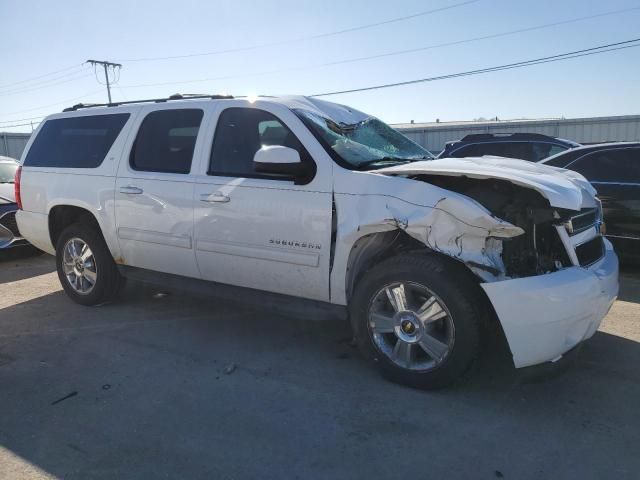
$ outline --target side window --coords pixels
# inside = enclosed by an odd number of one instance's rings
[[[190,170],[197,136],[203,116],[203,111],[199,109],[172,109],[151,112],[144,118],[133,146],[130,157],[130,165],[134,170],[143,171],[173,173],[188,174]]]
[[[453,151],[449,156],[457,158],[481,156],[486,154],[481,149],[482,145],[475,144],[473,145],[468,145]]]
[[[24,165],[38,167],[83,168],[97,168],[101,164],[130,116],[127,112],[122,114],[96,115],[81,116],[49,120],[43,125],[33,143],[25,159]]]
[[[551,146],[546,156],[541,158],[541,159],[556,155],[557,154],[565,151],[569,148],[563,146],[557,145],[551,145]]]
[[[584,175],[588,180],[596,182],[640,183],[640,149],[631,149],[622,149],[598,151],[579,159],[568,167]]]
[[[544,162],[545,165],[566,168],[570,163],[574,161],[581,156],[585,154],[584,151],[578,150],[570,150],[563,153],[563,154]]]
[[[312,162],[308,153],[296,136],[275,116],[266,111],[252,108],[239,108],[233,107],[224,110],[219,117],[212,149],[208,175],[214,175],[252,178],[264,178],[283,179],[280,175],[258,173],[254,171],[253,159],[256,152],[263,146],[284,146],[298,150],[302,162]]]

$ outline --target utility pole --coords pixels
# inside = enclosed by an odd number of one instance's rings
[[[90,63],[95,67],[96,65],[100,65],[104,68],[104,72],[106,83],[109,103],[113,103],[112,102],[110,87],[110,82],[108,72],[108,68],[111,67],[115,71],[116,68],[120,68],[123,66],[120,64],[106,61],[102,61],[90,59],[84,63]]]

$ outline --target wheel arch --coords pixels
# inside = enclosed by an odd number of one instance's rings
[[[474,283],[478,285],[478,290],[483,292],[479,285],[482,280],[462,261],[440,252],[431,249],[412,237],[402,230],[392,230],[364,235],[354,242],[349,253],[345,275],[345,290],[347,301],[351,298],[356,284],[363,275],[375,265],[388,258],[404,254],[427,255],[436,256],[446,263],[450,269],[457,271]]]
[[[50,207],[48,213],[48,225],[50,241],[55,250],[60,235],[64,229],[73,224],[81,222],[90,224],[104,239],[111,253],[115,259],[119,258],[119,249],[117,243],[112,239],[108,229],[101,223],[101,219],[92,212],[87,206],[60,203]]]
[[[484,281],[475,272],[461,260],[431,249],[401,230],[393,230],[364,235],[354,242],[348,257],[345,275],[345,292],[348,305],[359,280],[373,267],[386,259],[403,255],[430,256],[436,257],[446,265],[447,271],[454,272],[469,285],[474,293],[473,303],[477,303],[478,311],[482,318],[481,323],[489,336],[497,336],[497,340],[504,346],[509,347],[502,327],[492,304],[485,291],[480,285]]]

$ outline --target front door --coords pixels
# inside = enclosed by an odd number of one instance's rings
[[[240,286],[320,300],[329,300],[329,276],[332,221],[331,162],[314,162],[310,149],[303,147],[302,138],[307,146],[312,141],[312,148],[322,148],[292,112],[278,105],[232,101],[221,108],[207,161],[203,163],[203,170],[197,177],[194,200],[195,214],[195,244],[197,261],[202,277],[209,280]],[[315,176],[303,185],[296,185],[292,179],[254,172],[253,155],[263,145],[281,145],[296,149],[304,162],[315,165]]]

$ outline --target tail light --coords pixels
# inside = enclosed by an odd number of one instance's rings
[[[22,168],[20,165],[16,171],[16,172],[14,180],[14,184],[15,200],[19,209],[22,210],[21,189],[20,183],[21,179],[21,172]]]

